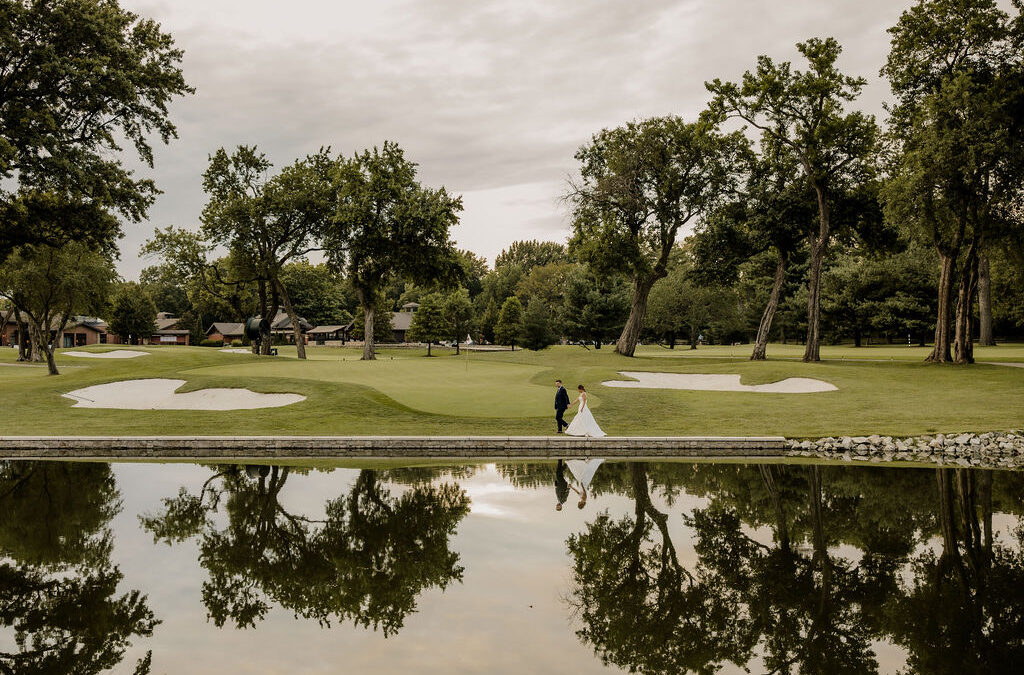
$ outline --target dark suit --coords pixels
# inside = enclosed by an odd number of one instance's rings
[[[565,503],[568,497],[569,491],[569,484],[564,475],[565,467],[563,460],[559,459],[557,463],[555,483],[555,489],[557,502],[560,506]]]
[[[569,427],[568,423],[564,421],[563,416],[570,403],[569,397],[564,386],[560,386],[556,393],[554,406],[556,411],[557,432],[561,433],[563,427]]]

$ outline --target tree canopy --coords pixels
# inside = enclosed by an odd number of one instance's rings
[[[72,240],[111,250],[121,230],[118,216],[137,222],[144,218],[158,191],[152,180],[138,177],[127,166],[120,146],[127,141],[145,165],[153,166],[152,135],[166,143],[177,134],[167,112],[170,101],[193,91],[186,83],[179,65],[184,54],[155,21],[138,16],[110,0],[55,0],[44,2],[1,0],[0,41],[4,56],[0,76],[0,264],[18,244],[47,244],[58,247]]]
[[[406,159],[402,150],[395,142],[385,142],[382,147],[337,160],[337,211],[325,231],[324,248],[335,267],[343,271],[352,284],[362,309],[366,326],[373,327],[377,297],[390,277],[398,275],[418,283],[455,282],[464,271],[449,235],[450,228],[458,223],[458,214],[462,209],[461,197],[452,197],[443,187],[435,190],[421,186],[416,179],[416,164]],[[363,359],[374,359],[374,330],[369,328],[370,337],[364,340]]]

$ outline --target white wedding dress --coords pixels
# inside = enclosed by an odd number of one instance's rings
[[[581,402],[579,410],[564,433],[574,436],[601,437],[607,436],[604,431],[600,428],[585,402]]]
[[[582,460],[567,460],[565,463],[573,475],[585,491],[588,490],[591,483],[598,468],[605,460],[600,459]]]

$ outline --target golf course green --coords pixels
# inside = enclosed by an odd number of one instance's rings
[[[0,350],[0,408],[3,412],[3,435],[543,435],[553,433],[553,380],[561,377],[573,395],[577,382],[587,385],[595,417],[609,435],[781,435],[793,438],[862,434],[909,435],[935,432],[990,431],[1019,427],[1024,420],[1024,368],[996,364],[1024,364],[1024,345],[975,348],[979,363],[969,366],[924,364],[925,348],[892,346],[854,348],[850,346],[823,347],[821,363],[802,364],[798,345],[770,345],[768,362],[748,362],[749,346],[668,349],[643,345],[632,358],[577,346],[560,346],[541,351],[454,351],[435,347],[432,359],[419,349],[381,349],[377,361],[360,361],[358,348],[310,347],[308,361],[296,360],[293,349],[282,347],[278,357],[258,357],[199,347],[126,347],[148,352],[148,356],[129,359],[80,358],[56,352],[61,375],[48,377],[44,365],[15,364],[15,350]],[[299,393],[307,399],[281,408],[233,411],[81,409],[62,394],[88,386],[140,378],[173,378],[187,381],[179,392],[216,388],[244,388],[263,393]],[[820,379],[837,387],[837,391],[798,394],[615,388],[603,386],[602,381],[627,379],[619,371],[740,375],[743,384],[765,384],[792,377]],[[112,350],[113,346],[85,348],[97,352]]]

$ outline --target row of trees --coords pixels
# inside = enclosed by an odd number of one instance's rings
[[[145,166],[153,166],[152,135],[166,143],[177,134],[168,116],[168,105],[174,98],[191,93],[179,67],[183,54],[157,23],[124,10],[117,3],[92,0],[59,0],[52,2],[0,1],[0,169],[0,294],[7,302],[5,318],[15,320],[31,337],[35,360],[47,360],[51,373],[56,373],[50,335],[59,335],[74,313],[94,313],[109,303],[122,221],[140,222],[159,192],[151,180],[137,176],[125,166],[122,146],[129,143]]]
[[[1015,0],[1013,18],[990,0],[926,0],[906,11],[892,30],[892,48],[884,72],[896,97],[886,129],[880,128],[873,117],[849,108],[867,81],[842,74],[835,65],[842,49],[834,39],[811,39],[796,46],[808,65],[804,71],[762,55],[739,82],[708,81],[712,100],[696,122],[687,123],[676,117],[655,118],[600,132],[578,152],[582,178],[572,186],[573,252],[599,270],[627,273],[633,286],[630,315],[615,350],[631,356],[641,335],[649,298],[656,282],[668,276],[678,232],[694,220],[701,243],[697,269],[734,266],[753,255],[775,254],[775,275],[758,330],[752,358],[762,359],[791,263],[798,253],[806,258],[806,362],[819,360],[823,287],[828,257],[838,235],[863,254],[877,250],[879,235],[887,229],[903,240],[905,250],[915,242],[934,248],[939,264],[932,361],[972,362],[971,312],[980,295],[985,331],[991,327],[988,257],[998,251],[1018,258],[1024,231],[1021,184],[1024,177],[1024,87],[1022,3]],[[757,137],[720,131],[729,119],[738,120]]]
[[[197,280],[203,291],[226,299],[248,286],[255,289],[261,316],[272,317],[282,308],[292,321],[299,358],[306,358],[300,323],[283,275],[285,267],[315,251],[323,251],[338,274],[345,277],[361,307],[365,359],[374,359],[375,319],[390,279],[400,277],[418,284],[448,287],[463,269],[448,232],[461,211],[461,198],[451,196],[443,189],[427,189],[416,180],[416,167],[396,144],[386,141],[383,146],[349,156],[332,156],[328,148],[301,159],[268,178],[271,164],[255,147],[241,146],[231,153],[221,149],[212,155],[202,183],[209,199],[201,217],[202,229],[197,232],[171,227],[157,232],[144,248],[144,254],[160,257],[164,270],[183,279]],[[227,258],[211,258],[218,246],[228,251]]]
[[[884,71],[896,96],[886,127],[852,107],[865,83],[836,69],[841,48],[834,39],[811,39],[798,45],[806,70],[764,56],[738,82],[708,81],[711,102],[693,123],[671,116],[641,120],[595,134],[577,153],[579,177],[568,187],[573,229],[569,243],[517,242],[496,259],[493,271],[473,253],[456,251],[449,234],[461,210],[461,198],[419,184],[416,167],[393,142],[345,157],[323,149],[276,171],[255,146],[216,151],[202,177],[207,199],[198,231],[171,227],[158,231],[143,249],[159,261],[143,273],[142,286],[162,309],[180,312],[198,332],[215,318],[290,315],[300,358],[305,357],[298,309],[340,322],[355,312],[368,360],[391,312],[410,300],[427,300],[412,333],[429,342],[475,332],[485,340],[542,347],[557,337],[599,343],[617,336],[616,351],[631,356],[643,335],[695,343],[704,330],[720,339],[752,333],[754,359],[764,358],[769,336],[805,332],[805,360],[817,361],[822,337],[844,331],[921,334],[934,329],[933,361],[971,362],[975,305],[983,341],[992,341],[993,296],[1004,293],[1004,321],[1020,325],[1022,276],[1024,141],[1024,25],[1018,0],[1011,17],[990,0],[925,0],[903,14],[892,30],[892,51]],[[166,104],[191,91],[178,68],[182,54],[156,25],[108,2],[4,3],[6,63],[0,74],[2,125],[0,161],[0,287],[38,342],[76,306],[96,312],[123,220],[142,220],[157,188],[124,167],[117,141],[128,138],[146,163],[153,158],[148,136],[174,137]],[[38,271],[105,267],[93,286]],[[74,289],[76,301],[27,300],[52,295],[53,288]],[[929,247],[938,258],[933,273],[922,269]],[[326,266],[307,263],[314,251],[325,255]],[[679,235],[690,227],[695,236],[680,246]],[[919,292],[933,283],[934,302]],[[117,63],[118,78],[102,74]]]

